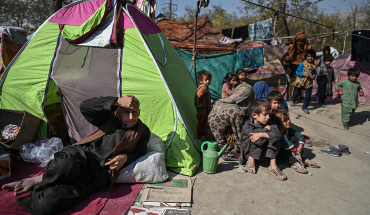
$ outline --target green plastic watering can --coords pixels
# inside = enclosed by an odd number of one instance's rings
[[[217,142],[205,142],[201,145],[201,149],[203,154],[203,171],[207,173],[216,173],[219,158],[222,154],[223,150],[224,151],[228,144],[227,144],[222,148],[220,152],[217,152]],[[203,149],[205,144],[207,144],[208,148],[204,151]]]

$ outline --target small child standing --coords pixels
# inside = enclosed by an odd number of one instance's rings
[[[241,152],[239,158],[239,162],[242,166],[247,160],[245,168],[241,166],[238,170],[239,173],[245,173],[246,171],[254,174],[256,173],[255,160],[262,161],[265,157],[270,158],[270,165],[267,172],[272,175],[279,180],[286,180],[286,177],[279,169],[276,164],[276,160],[277,154],[280,148],[280,139],[281,135],[279,130],[277,126],[270,121],[269,118],[271,108],[270,104],[266,101],[261,99],[254,99],[249,106],[249,113],[252,118],[247,121],[243,127],[241,135],[242,140],[241,147]]]
[[[332,83],[335,83],[334,78],[334,69],[330,66],[332,62],[335,59],[330,55],[326,55],[323,57],[324,65],[326,66],[321,67],[319,73],[318,73],[316,81],[318,85],[318,89],[317,94],[319,97],[319,104],[325,105],[325,101],[327,97],[328,96],[332,96]]]
[[[364,96],[364,93],[359,82],[357,81],[360,74],[360,71],[356,68],[352,68],[348,70],[348,75],[347,73],[348,80],[344,80],[334,85],[336,90],[341,96],[342,103],[341,104],[342,107],[341,112],[341,117],[343,125],[345,130],[349,130],[349,125],[350,117],[355,111],[359,104],[358,97],[358,95],[363,96]]]
[[[306,174],[308,173],[304,166],[316,168],[320,168],[320,166],[314,162],[306,158],[304,154],[304,136],[300,133],[290,127],[291,123],[288,112],[284,110],[273,110],[271,115],[271,119],[278,127],[281,132],[281,137],[280,142],[282,150],[279,153],[279,157],[286,159],[291,166],[291,168],[300,173]]]
[[[239,81],[239,84],[244,83],[246,83],[245,78],[246,80],[246,71],[243,69],[241,68],[236,71],[236,75]]]
[[[310,114],[308,108],[312,92],[313,84],[313,80],[316,76],[317,74],[316,69],[316,65],[314,64],[314,60],[316,57],[316,51],[312,49],[308,49],[305,53],[305,60],[298,67],[296,71],[296,79],[292,85],[295,87],[294,95],[291,104],[293,107],[298,98],[301,93],[301,90],[305,89],[305,97],[302,109],[306,114]]]
[[[197,117],[198,121],[197,130],[197,138],[200,139],[204,135],[204,131],[207,120],[208,115],[210,111],[211,104],[210,93],[208,86],[210,85],[212,76],[211,73],[205,70],[203,70],[198,73],[197,78],[200,84],[197,90],[195,97],[195,105],[197,109]]]
[[[325,62],[323,58],[324,58],[325,55],[329,55],[333,56],[330,54],[331,49],[330,51],[330,46],[326,46],[324,47],[322,53],[323,51],[323,56],[321,56],[318,66],[320,67],[324,67],[325,66]]]
[[[222,99],[224,98],[228,98],[234,91],[235,88],[238,84],[238,79],[236,74],[231,72],[230,71],[223,79],[224,83],[222,91]]]

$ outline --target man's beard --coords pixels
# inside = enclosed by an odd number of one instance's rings
[[[137,123],[133,124],[134,125],[129,125],[122,122],[121,123],[122,127],[126,128],[130,128],[134,127]]]

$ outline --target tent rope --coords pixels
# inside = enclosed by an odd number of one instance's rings
[[[82,69],[84,67],[87,56],[88,55],[89,47],[87,47],[87,50],[84,58],[83,63],[81,66]]]

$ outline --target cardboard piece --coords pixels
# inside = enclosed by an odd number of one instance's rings
[[[5,179],[11,176],[10,155],[8,154],[1,154],[0,157],[0,181]]]
[[[142,193],[140,200],[141,203],[145,202],[149,202],[154,203],[152,202],[171,203],[191,203],[191,194],[192,186],[190,178],[173,178],[163,183],[153,184],[146,185]]]
[[[40,119],[32,115],[25,111],[2,109],[0,107],[0,131],[7,125],[12,124],[19,126],[20,128],[19,132],[17,136],[14,140],[10,140],[2,141],[0,144],[8,148],[19,150],[19,146],[29,143],[33,142],[34,139],[37,133],[40,122]]]

